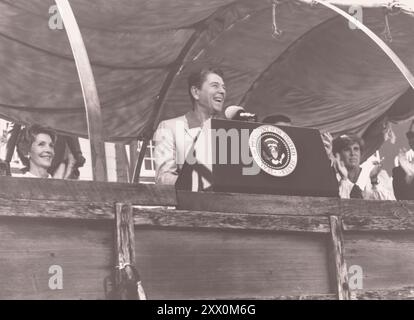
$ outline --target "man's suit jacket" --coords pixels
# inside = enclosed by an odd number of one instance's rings
[[[186,115],[184,115],[179,117],[163,121],[159,125],[154,135],[155,149],[154,148],[155,166],[156,173],[155,180],[157,184],[167,184],[174,185],[182,168],[188,153],[195,141],[201,129],[200,127],[189,128],[188,121]]]

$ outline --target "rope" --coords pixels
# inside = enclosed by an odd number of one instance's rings
[[[391,42],[393,41],[389,24],[388,15],[389,14],[387,9],[385,9],[385,14],[384,12],[385,20],[385,26],[384,31],[380,34],[383,35],[385,40],[389,42]]]
[[[272,36],[273,38],[277,38],[281,36],[283,32],[282,30],[278,28],[277,24],[276,15],[276,10],[277,6],[280,2],[277,0],[273,0],[272,7]]]
[[[107,299],[121,299],[124,295],[125,292],[129,298],[131,297],[131,293],[135,291],[134,297],[140,300],[147,300],[147,299],[138,270],[135,266],[129,263],[121,263],[117,266],[115,266],[115,269],[119,270],[120,274],[118,276],[121,280],[117,286],[113,285],[113,281],[110,277],[106,277],[104,281],[104,285],[105,295]],[[129,276],[126,271],[126,267],[128,267],[132,270],[133,274],[132,279],[129,279]]]

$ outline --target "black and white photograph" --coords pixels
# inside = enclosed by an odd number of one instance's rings
[[[0,300],[146,300],[152,304],[148,319],[255,318],[260,314],[260,301],[301,300],[414,300],[414,0],[0,0]]]

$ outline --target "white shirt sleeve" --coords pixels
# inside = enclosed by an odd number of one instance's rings
[[[159,124],[153,139],[155,143],[154,151],[155,165],[155,182],[158,184],[165,184],[174,185],[178,177],[178,167],[176,161],[176,150],[174,134],[171,129],[166,126],[164,121]]]

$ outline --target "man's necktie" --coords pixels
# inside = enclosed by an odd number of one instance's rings
[[[357,199],[363,199],[362,191],[358,185],[356,184],[355,183],[352,189],[350,194],[350,198]]]

